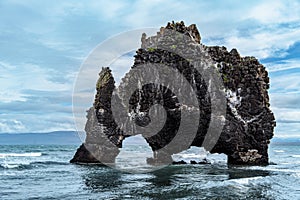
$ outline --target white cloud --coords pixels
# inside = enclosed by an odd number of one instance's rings
[[[271,106],[275,108],[290,109],[300,109],[300,92],[284,92],[282,93],[270,93]],[[300,119],[299,120],[300,122]]]
[[[18,66],[14,66],[8,63],[2,62],[0,64],[0,74],[4,75],[1,78],[0,102],[22,101],[26,101],[26,97],[30,96],[30,94],[25,94],[22,90],[29,90],[52,91],[72,91],[72,81],[65,83],[61,83],[50,81],[51,77],[51,74],[55,73],[55,71],[35,65],[31,64],[19,64]],[[64,75],[68,77],[68,74]]]
[[[247,18],[251,18],[255,19],[264,23],[280,23],[294,21],[298,21],[300,17],[300,12],[299,14],[300,7],[300,3],[296,1],[279,1],[270,0],[266,1],[262,1],[259,5],[253,7],[250,11],[247,17]]]
[[[20,121],[13,119],[0,119],[0,133],[3,132],[8,133],[25,132],[28,130],[21,121]]]
[[[299,133],[300,127],[300,123],[277,123],[277,125],[275,129],[275,137],[296,137],[300,135]]]
[[[300,58],[295,58],[297,59],[289,59],[278,62],[274,62],[266,63],[265,65],[267,68],[269,73],[270,72],[278,72],[287,70],[292,69],[300,68]]]
[[[300,26],[295,28],[283,28],[278,27],[274,29],[274,28],[265,29],[261,30],[261,29],[252,30],[250,33],[251,36],[244,37],[240,35],[234,35],[224,38],[224,44],[228,49],[237,48],[242,55],[246,56],[255,56],[260,59],[271,57],[284,57],[286,54],[286,50],[297,42],[300,37]]]
[[[75,130],[74,122],[72,115],[68,114],[64,115],[60,113],[48,113],[44,115],[38,114],[40,115],[34,114],[11,114],[0,114],[1,119],[0,120],[0,133],[14,133],[37,132],[50,132],[60,130]]]
[[[0,102],[7,103],[11,103],[9,102],[16,101],[25,102],[27,99],[27,95],[23,94],[19,92],[14,91],[10,91],[6,90],[8,91],[0,91]]]
[[[88,9],[92,10],[96,13],[101,14],[102,19],[103,18],[116,20],[116,17],[119,17],[121,13],[123,13],[127,6],[131,6],[129,2],[119,0],[115,1],[105,1],[93,0],[95,1],[91,1],[88,5]]]
[[[279,121],[289,123],[299,123],[300,125],[300,109],[290,108],[281,108],[273,107],[272,109],[276,116],[276,119]]]
[[[284,93],[288,95],[293,95],[293,93],[300,93],[300,81],[299,76],[300,78],[300,72],[296,72],[294,73],[284,74],[280,76],[272,76],[271,83],[271,90],[275,92],[279,92]]]

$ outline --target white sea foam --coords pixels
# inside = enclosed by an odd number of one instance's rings
[[[229,181],[235,182],[241,184],[249,184],[250,181],[252,181],[263,178],[262,176],[259,176],[255,177],[243,178],[237,179],[233,179]]]
[[[21,165],[15,164],[9,164],[5,163],[0,165],[2,166],[2,167],[6,169],[10,169],[17,168]]]
[[[283,150],[274,150],[274,152],[281,153],[286,152]]]
[[[37,157],[42,156],[42,153],[38,152],[32,152],[28,153],[0,153],[0,158],[11,157]]]
[[[296,158],[300,158],[300,155],[292,155],[292,157]]]
[[[193,154],[179,154],[180,157],[185,158],[198,158],[201,156],[198,154],[199,155],[195,154],[191,153]]]

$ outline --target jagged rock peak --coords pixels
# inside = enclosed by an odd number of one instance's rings
[[[190,35],[195,41],[196,42],[200,44],[201,38],[200,34],[196,26],[196,24],[191,24],[190,26],[186,27],[183,21],[174,23],[174,21],[171,22],[173,23],[168,22],[167,26],[164,28],[169,29],[171,29],[176,30],[176,31],[181,33]],[[165,29],[163,28],[165,27],[161,27],[161,30]]]
[[[153,43],[157,42],[159,38],[163,36],[165,34],[165,30],[168,29],[173,30],[177,32],[181,33],[190,37],[195,42],[199,45],[201,41],[201,37],[199,32],[196,26],[196,24],[192,24],[186,27],[183,21],[179,22],[176,22],[176,23],[173,21],[167,23],[166,27],[161,27],[159,33],[158,31],[156,36],[152,36],[148,38],[147,37],[147,36],[144,32],[142,35],[141,40],[142,44],[142,48],[151,47]]]

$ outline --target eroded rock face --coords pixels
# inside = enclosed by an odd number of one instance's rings
[[[111,73],[111,70],[107,68],[103,68],[99,74],[99,78],[96,87],[97,92],[95,98],[94,105],[87,112],[87,120],[85,128],[86,136],[85,143],[80,146],[77,151],[73,158],[70,162],[75,163],[100,163],[107,164],[114,163],[116,158],[120,151],[119,148],[122,144],[123,138],[115,122],[114,121],[110,107],[111,103],[111,98],[112,92],[114,88],[114,80]]]
[[[141,39],[142,43],[141,48],[136,51],[135,59],[132,70],[142,64],[164,64],[179,71],[190,84],[194,86],[197,92],[198,107],[180,104],[176,95],[168,87],[159,87],[154,84],[149,84],[131,95],[129,101],[130,107],[128,111],[133,121],[139,126],[145,126],[152,120],[147,116],[152,105],[158,104],[162,105],[166,111],[167,117],[164,127],[156,134],[151,136],[138,132],[127,133],[120,129],[116,122],[111,110],[111,100],[113,91],[115,87],[113,77],[109,68],[103,68],[99,75],[99,79],[96,85],[97,92],[93,106],[88,112],[86,130],[87,137],[85,143],[78,150],[71,162],[81,162],[86,163],[93,162],[112,163],[118,154],[124,139],[136,134],[142,134],[154,152],[153,158],[148,159],[149,163],[172,162],[171,155],[189,147],[185,146],[176,149],[172,148],[165,151],[159,151],[171,142],[174,138],[180,125],[180,119],[191,117],[196,113],[200,115],[199,124],[189,124],[187,127],[196,127],[198,131],[190,145],[201,147],[203,143],[210,122],[212,117],[218,117],[223,119],[222,130],[217,142],[209,152],[214,153],[225,153],[228,157],[228,164],[251,165],[268,165],[268,144],[273,135],[273,130],[276,124],[274,116],[270,109],[268,93],[269,83],[268,73],[255,57],[241,57],[236,49],[229,51],[224,47],[213,46],[213,47],[206,46],[200,43],[201,39],[199,32],[194,24],[186,27],[183,22],[177,23],[172,22],[160,29],[156,36],[148,37],[144,33]],[[193,49],[203,52],[201,60],[210,60],[221,76],[224,88],[218,88],[226,97],[226,113],[221,116],[212,116],[211,106],[215,102],[211,102],[210,96],[218,93],[208,92],[209,86],[200,73],[196,71],[190,61],[169,51],[158,48],[160,43],[168,44],[168,40],[164,38],[167,30],[175,30],[189,37],[191,47],[186,54],[194,54]],[[181,43],[169,47],[181,49]],[[132,77],[125,76],[124,79],[130,82]],[[185,133],[189,135],[189,128],[187,128]],[[120,110],[124,108],[120,102]],[[177,80],[181,77],[172,77]],[[214,78],[208,77],[211,82]],[[186,98],[190,96],[185,94]]]
[[[211,57],[218,63],[218,67],[222,75],[226,89],[228,105],[227,108],[226,123],[218,143],[213,150],[212,153],[217,152],[221,152],[228,155],[228,162],[234,164],[268,164],[268,147],[269,141],[273,136],[273,131],[276,124],[274,116],[269,107],[269,97],[267,91],[269,87],[269,80],[268,73],[263,65],[254,57],[240,57],[236,49],[234,49],[228,52],[225,47],[206,47]],[[248,155],[253,158],[245,159],[244,155]],[[248,154],[252,151],[258,152],[256,154]]]

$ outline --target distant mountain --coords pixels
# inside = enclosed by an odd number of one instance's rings
[[[0,134],[0,145],[18,145],[37,144],[41,144],[48,145],[52,144],[61,145],[78,145],[82,143],[76,131],[55,131],[57,132],[41,133],[21,133],[17,134],[7,133]]]

